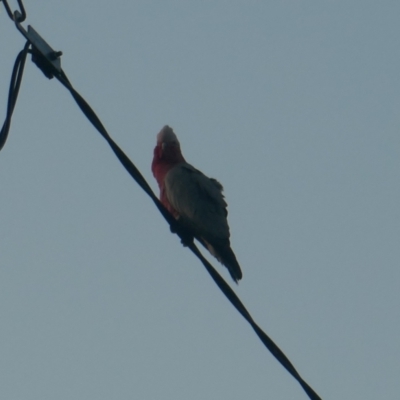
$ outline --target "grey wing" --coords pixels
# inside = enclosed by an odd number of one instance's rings
[[[187,163],[182,163],[170,170],[165,178],[165,187],[168,200],[173,208],[179,213],[180,217],[184,223],[188,224],[195,234],[203,238],[208,241],[221,241],[229,240],[229,229],[227,221],[227,206],[222,193],[223,188],[221,184],[214,179],[208,177]]]

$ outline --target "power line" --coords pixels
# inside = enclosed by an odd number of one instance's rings
[[[27,17],[22,0],[18,0],[20,11],[12,12],[6,0],[1,0],[4,4],[8,15],[15,23],[18,30],[24,35],[27,40],[23,50],[17,55],[12,75],[9,92],[6,118],[0,133],[0,151],[5,144],[10,127],[12,114],[17,100],[19,89],[21,84],[26,57],[28,52],[32,54],[32,60],[50,80],[53,76],[62,83],[70,92],[80,109],[107,142],[125,169],[151,199],[170,226],[171,231],[175,233],[184,241],[184,229],[181,225],[163,205],[154,193],[151,188],[138,169],[118,145],[111,137],[97,115],[83,97],[75,90],[61,67],[60,57],[63,53],[54,51],[30,25],[26,31],[20,24]],[[287,357],[268,335],[258,326],[237,295],[210,263],[203,256],[193,241],[187,246],[202,263],[216,284],[235,308],[251,326],[264,345],[282,365],[300,384],[311,400],[322,400],[319,396],[301,376]]]

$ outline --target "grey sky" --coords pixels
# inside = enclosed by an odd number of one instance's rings
[[[28,21],[56,50],[63,50],[62,67],[76,88],[94,108],[109,131],[157,191],[150,169],[156,133],[167,123],[175,129],[187,161],[223,183],[228,205],[233,247],[245,276],[235,289],[260,326],[274,339],[321,398],[358,400],[399,399],[400,387],[400,246],[399,129],[400,85],[399,26],[400,4],[396,1],[204,1],[64,2],[24,0]],[[246,323],[221,294],[197,259],[180,245],[150,201],[125,172],[105,142],[84,117],[66,90],[56,80],[49,81],[28,59],[8,142],[0,155],[1,206],[0,211],[0,374],[2,398],[9,400],[146,399],[306,399],[304,392],[264,347]],[[25,42],[0,5],[0,110],[3,119],[13,60]],[[210,257],[210,261],[230,283],[227,271]]]

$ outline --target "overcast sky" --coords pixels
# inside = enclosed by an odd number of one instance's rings
[[[400,2],[387,0],[285,1],[77,1],[25,0],[27,20],[54,49],[63,51],[62,66],[75,88],[89,101],[111,134],[159,193],[150,169],[156,135],[165,123],[174,128],[187,161],[224,185],[229,211],[232,245],[245,275],[238,287],[232,283],[226,269],[207,254],[210,261],[233,287],[255,319],[287,355],[304,378],[324,400],[357,400],[398,399],[400,395],[400,210],[399,162],[400,90]],[[199,261],[182,246],[148,198],[128,174],[58,81],[48,80],[28,58],[9,138],[0,155],[0,397],[9,400],[164,399],[179,400],[308,399],[300,386],[267,351],[252,330],[219,291]],[[25,42],[0,4],[0,118],[5,116],[8,87],[14,59]],[[9,0],[14,10],[18,2]]]

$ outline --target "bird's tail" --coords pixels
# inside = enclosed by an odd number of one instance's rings
[[[228,269],[233,280],[234,280],[237,284],[240,279],[242,279],[242,272],[239,264],[234,253],[230,247],[229,245],[228,245],[221,249],[218,249],[219,257],[217,257],[222,264]]]
[[[242,272],[239,264],[234,253],[231,248],[229,242],[217,245],[208,243],[209,242],[202,241],[202,244],[209,250],[211,254],[215,256],[218,260],[222,264],[227,268],[233,280],[237,283],[242,277]]]

